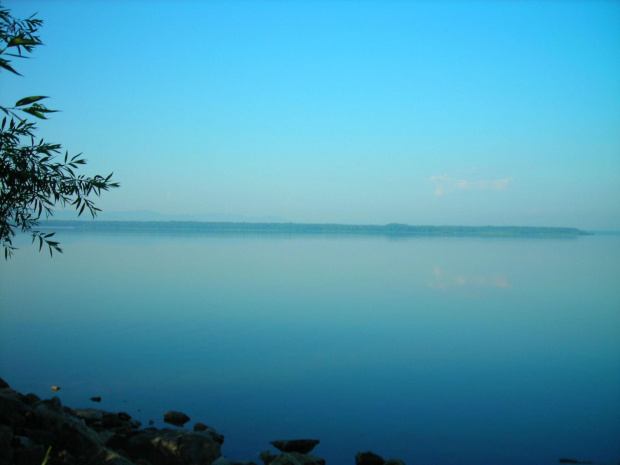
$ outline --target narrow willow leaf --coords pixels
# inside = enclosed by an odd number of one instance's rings
[[[21,76],[21,74],[15,70],[8,64],[10,62],[6,60],[0,59],[0,67],[1,67],[17,75]]]
[[[49,97],[45,96],[29,96],[31,97],[26,97],[16,102],[15,107],[17,107],[30,104]]]
[[[41,43],[36,40],[32,39],[31,39],[21,36],[15,36],[8,42],[7,47],[20,46],[34,45],[38,45]]]
[[[43,119],[47,119],[44,115],[44,114],[30,107],[28,108],[23,109],[21,110],[32,115],[38,118]]]

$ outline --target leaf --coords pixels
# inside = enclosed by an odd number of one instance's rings
[[[29,107],[21,110],[32,115],[38,118],[43,119],[47,119],[44,115],[44,114],[37,110],[32,108],[33,107]]]
[[[34,45],[38,45],[41,43],[40,42],[34,39],[29,39],[22,36],[15,36],[8,42],[7,47],[20,46]]]
[[[29,96],[31,97],[26,97],[18,101],[15,105],[15,107],[17,107],[30,104],[49,97],[45,96]]]
[[[21,74],[15,70],[8,64],[9,62],[9,61],[2,59],[0,59],[0,67],[1,67],[17,75],[21,76]]]

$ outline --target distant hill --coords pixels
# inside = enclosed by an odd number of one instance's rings
[[[63,210],[54,212],[53,219],[67,221],[154,221],[158,221],[165,222],[169,221],[192,222],[243,222],[266,223],[281,223],[289,220],[278,217],[261,217],[231,214],[213,213],[207,213],[194,215],[186,214],[162,214],[147,210],[126,211],[114,212],[105,211],[99,212],[95,220],[91,217],[87,215],[77,216],[76,210]]]
[[[469,226],[414,226],[403,224],[373,225],[315,224],[281,223],[225,222],[169,221],[56,221],[41,221],[41,228],[69,229],[77,231],[119,232],[165,232],[188,233],[265,233],[278,234],[373,235],[396,236],[509,237],[575,237],[591,234],[574,228],[546,227],[492,226],[473,227]]]

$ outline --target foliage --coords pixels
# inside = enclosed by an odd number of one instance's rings
[[[52,207],[73,205],[80,216],[86,209],[94,218],[99,210],[89,197],[120,185],[111,181],[112,174],[105,177],[98,175],[91,177],[76,174],[76,170],[87,163],[81,154],[71,156],[66,152],[62,158],[61,145],[35,139],[36,124],[25,119],[22,113],[40,119],[46,119],[46,115],[56,111],[47,108],[41,101],[49,97],[37,95],[22,98],[11,107],[0,106],[0,110],[5,114],[0,127],[0,238],[6,260],[15,251],[12,241],[17,229],[31,234],[33,242],[38,239],[40,251],[46,244],[51,256],[54,251],[62,252],[57,241],[50,239],[56,233],[44,233],[36,229],[42,216],[48,218],[53,215]],[[42,43],[37,33],[44,22],[34,16],[24,20],[14,19],[9,10],[3,9],[0,3],[0,70],[21,76],[14,68],[10,58],[24,58]]]
[[[46,454],[43,461],[41,465],[48,465],[50,459],[51,449],[52,449],[50,445],[47,450]]]

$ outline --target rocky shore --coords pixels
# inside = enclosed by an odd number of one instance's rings
[[[228,461],[220,451],[225,438],[213,428],[201,423],[195,423],[192,430],[167,428],[142,427],[141,423],[124,412],[115,413],[97,409],[73,409],[62,405],[59,398],[41,399],[33,394],[22,394],[14,390],[0,377],[0,465],[56,465],[60,464],[79,465],[259,465],[254,461]],[[263,451],[256,459],[266,465],[325,465],[325,460],[310,453],[320,440],[310,439],[272,441],[271,444],[278,452]],[[404,465],[404,461],[397,459],[386,460],[371,452],[359,452],[350,460],[357,465]],[[191,420],[183,412],[164,412],[164,422],[180,428]],[[94,402],[101,400],[93,397]]]

